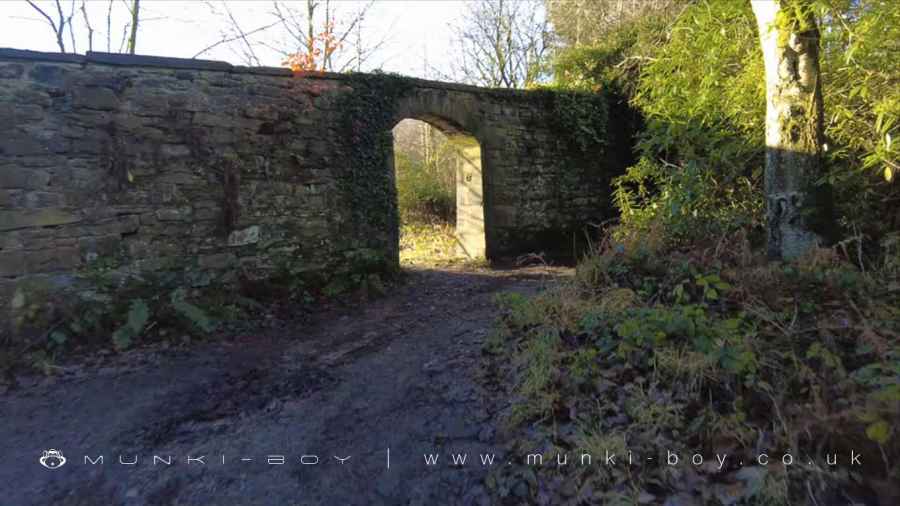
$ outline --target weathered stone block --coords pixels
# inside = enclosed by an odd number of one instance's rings
[[[5,277],[18,276],[29,272],[27,259],[30,253],[22,250],[12,251],[0,251],[0,276]]]
[[[5,120],[0,124],[0,128],[11,129],[23,123],[38,121],[44,117],[44,110],[40,105],[34,104],[28,104],[4,103],[0,102],[0,116]]]
[[[25,194],[24,203],[25,207],[30,208],[56,208],[64,206],[65,200],[62,194],[42,191],[32,191]]]
[[[146,213],[142,213],[139,217],[141,226],[146,226],[148,227],[156,225],[160,222],[155,212],[148,212]]]
[[[63,86],[70,71],[58,65],[42,64],[36,64],[28,74],[29,79],[37,83],[58,87]]]
[[[107,235],[96,237],[86,237],[78,240],[78,246],[81,256],[85,261],[90,262],[102,257],[114,254],[118,250],[121,240],[119,236],[115,235]]]
[[[78,248],[73,246],[69,246],[46,250],[29,252],[28,259],[28,272],[47,272],[60,271],[72,269],[81,264],[81,259],[78,253]]]
[[[258,243],[260,238],[259,231],[259,226],[254,225],[244,229],[232,231],[229,235],[227,241],[228,246],[233,247],[241,246]]]
[[[0,155],[20,156],[41,155],[52,153],[48,142],[35,136],[30,136],[21,132],[14,132],[0,137]]]
[[[193,123],[200,125],[214,127],[223,127],[227,128],[232,126],[234,122],[233,118],[225,115],[205,112],[199,112],[194,115]]]
[[[20,190],[0,190],[0,207],[13,207],[17,206],[20,198],[20,196],[24,193]]]
[[[23,237],[21,233],[17,231],[7,232],[0,234],[0,251],[5,251],[23,249],[27,239]],[[32,241],[28,241],[29,246],[35,247]]]
[[[160,221],[186,221],[192,215],[192,208],[184,206],[186,207],[162,209],[157,210],[155,214],[157,219]]]
[[[160,148],[160,152],[163,156],[168,157],[185,157],[190,156],[191,152],[190,148],[186,145],[182,144],[163,144]]]
[[[200,182],[198,177],[193,173],[182,170],[177,170],[171,168],[165,173],[157,178],[157,182],[168,186],[162,187],[161,185],[162,195],[167,195],[170,197],[161,199],[164,203],[170,201],[178,192],[178,186],[196,184]]]
[[[130,234],[135,233],[138,231],[140,224],[139,216],[133,213],[132,215],[120,216],[116,219],[117,231],[118,234]]]
[[[20,64],[7,64],[3,65],[0,65],[0,79],[18,79],[23,75],[24,71],[24,66]]]
[[[12,230],[31,227],[42,227],[81,222],[81,216],[78,212],[66,209],[52,208],[44,209],[8,210],[0,210],[0,231],[5,230]]]
[[[169,95],[169,106],[172,108],[187,111],[202,111],[207,110],[210,106],[206,97],[200,94],[194,93],[178,93]]]
[[[221,270],[230,267],[235,264],[237,259],[235,255],[231,253],[218,253],[216,254],[201,256],[198,261],[199,267],[206,269]]]
[[[115,110],[119,105],[119,99],[113,91],[107,88],[99,87],[87,87],[81,89],[74,94],[74,103],[75,107],[105,111]]]
[[[194,219],[204,221],[215,220],[219,218],[222,212],[217,208],[213,208],[203,207],[194,210]]]

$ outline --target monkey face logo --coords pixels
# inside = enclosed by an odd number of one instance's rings
[[[63,466],[66,462],[66,458],[61,454],[63,452],[53,449],[43,451],[42,455],[39,460],[40,464],[46,468],[51,469],[57,469]]]

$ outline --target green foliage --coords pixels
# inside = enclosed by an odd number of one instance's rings
[[[560,355],[559,351],[560,341],[558,334],[551,332],[540,332],[527,342],[520,359],[525,366],[520,393],[533,401],[526,404],[520,404],[514,415],[515,418],[527,419],[533,416],[545,416],[551,414],[558,399],[558,394],[556,390],[550,387],[553,383],[559,367]]]
[[[558,49],[552,64],[556,84],[564,88],[591,91],[606,89],[629,96],[633,94],[641,66],[652,59],[655,49],[665,43],[669,26],[672,21],[674,10],[651,11],[627,20],[598,39],[593,44],[564,46]]]
[[[703,306],[694,305],[676,306],[672,308],[637,308],[628,311],[614,329],[617,336],[616,352],[620,357],[629,358],[633,364],[650,357],[637,357],[635,352],[650,353],[660,347],[676,345],[678,341],[689,344],[688,349],[699,352],[711,357],[725,370],[738,374],[742,374],[754,371],[756,358],[752,350],[748,348],[743,336],[743,321],[739,318],[721,319],[710,316]]]
[[[204,310],[186,300],[186,291],[183,287],[173,291],[170,295],[170,302],[172,307],[178,315],[184,318],[201,331],[207,333],[212,332],[216,327],[215,323]]]
[[[678,166],[653,161],[648,157],[642,157],[638,164],[628,168],[626,174],[613,181],[613,199],[621,213],[621,220],[631,231],[646,232],[652,225],[666,229],[667,240],[676,243],[717,236],[743,228],[763,226],[764,204],[758,185],[761,178],[761,170],[755,170],[750,177],[740,175],[731,177],[709,170],[695,161]]]
[[[455,217],[456,203],[455,186],[452,178],[445,177],[439,171],[445,168],[419,162],[405,153],[395,152],[395,162],[397,193],[401,224],[427,222],[436,220],[450,222]]]
[[[472,264],[471,258],[459,256],[458,247],[458,240],[455,234],[455,227],[450,223],[416,221],[401,223],[400,240],[400,258],[401,264],[413,264],[433,266],[466,263]]]
[[[397,266],[377,249],[356,246],[334,256],[329,264],[311,269],[308,261],[293,254],[284,255],[278,261],[277,274],[266,280],[255,283],[247,282],[245,288],[252,297],[270,302],[289,303],[293,305],[308,305],[323,298],[332,299],[352,293],[376,296],[384,294],[384,281],[397,275]]]
[[[543,315],[532,300],[518,292],[501,292],[494,297],[494,301],[506,314],[506,318],[510,325],[519,328],[523,328],[538,324],[542,321]]]
[[[832,168],[828,177],[836,190],[845,225],[853,225],[865,230],[873,237],[881,236],[892,224],[883,220],[884,204],[900,198],[900,188],[897,184],[897,173],[900,169],[900,151],[897,144],[900,131],[900,61],[895,57],[900,48],[900,11],[895,3],[869,0],[858,2],[835,2],[820,9],[823,17],[832,20],[823,34],[822,73],[828,143],[828,156]]]
[[[728,0],[718,2],[701,1],[690,4],[674,17],[670,14],[640,16],[622,24],[594,45],[565,48],[557,57],[556,74],[558,83],[581,88],[622,90],[631,97],[631,104],[645,116],[646,126],[637,145],[640,161],[615,181],[615,199],[625,225],[640,232],[655,224],[672,233],[668,240],[682,243],[747,227],[763,228],[762,174],[764,159],[765,79],[756,23],[748,1]],[[898,185],[886,182],[898,171],[897,137],[900,133],[900,95],[896,94],[900,78],[900,62],[894,56],[900,36],[900,11],[893,3],[872,0],[859,2],[839,1],[801,2],[814,12],[822,37],[821,69],[825,108],[827,181],[833,185],[841,224],[877,239],[897,224],[882,220],[888,202],[895,202],[900,192]],[[801,14],[792,11],[792,19],[807,19]]]
[[[614,183],[614,199],[621,212],[621,225],[611,230],[600,249],[579,262],[574,280],[545,294],[508,303],[491,349],[514,398],[512,425],[537,431],[517,442],[522,449],[551,445],[564,451],[583,447],[598,434],[620,434],[638,454],[669,444],[710,452],[719,447],[750,461],[759,445],[796,451],[824,463],[823,451],[867,451],[884,461],[861,477],[849,477],[844,470],[793,468],[789,474],[748,466],[729,478],[743,485],[742,499],[751,504],[785,504],[815,500],[822,503],[860,485],[873,490],[898,476],[900,397],[900,310],[895,303],[900,265],[894,206],[899,192],[896,182],[900,61],[895,57],[900,39],[900,10],[893,2],[836,0],[786,3],[793,11],[782,22],[805,23],[811,8],[821,31],[827,177],[834,187],[842,225],[855,235],[831,249],[817,249],[795,265],[770,264],[750,247],[763,225],[762,175],[764,164],[765,80],[757,26],[748,1],[698,1],[689,3],[675,18],[629,20],[592,45],[567,48],[556,56],[558,84],[580,89],[625,91],[647,124],[636,147],[641,159]],[[625,497],[629,489],[684,490],[678,479],[646,467],[627,475],[555,472],[560,480],[574,480],[573,490],[593,490]],[[540,472],[538,480],[553,484],[554,474]],[[865,249],[878,245],[880,255],[866,258]],[[549,348],[547,336],[557,336]]]
[[[116,349],[122,350],[130,347],[134,339],[140,335],[144,328],[149,318],[149,308],[146,302],[141,299],[135,299],[130,304],[126,322],[112,334],[112,340]]]
[[[101,261],[80,273],[89,283],[91,290],[72,291],[59,294],[28,287],[23,305],[29,319],[29,333],[21,335],[21,347],[16,348],[13,343],[3,343],[1,355],[18,354],[8,367],[30,366],[38,368],[49,374],[54,370],[53,362],[64,355],[111,347],[121,351],[137,345],[184,336],[209,336],[217,330],[220,318],[234,320],[244,318],[255,302],[238,295],[223,298],[219,289],[189,289],[181,285],[183,279],[178,273],[167,271],[142,273],[140,278],[128,276]]]
[[[556,91],[553,96],[553,106],[554,118],[557,123],[557,131],[580,153],[595,156],[601,156],[606,143],[606,132],[609,119],[607,97],[605,93],[600,93],[568,91]]]
[[[634,453],[652,452],[661,445],[694,449],[706,455],[725,447],[730,455],[752,462],[762,440],[767,449],[788,448],[824,463],[824,451],[884,452],[891,464],[900,453],[900,442],[895,429],[900,412],[900,309],[882,299],[885,287],[897,282],[898,273],[887,269],[865,274],[844,259],[821,252],[819,259],[800,266],[768,264],[723,250],[713,259],[701,257],[700,251],[644,250],[613,243],[584,258],[574,279],[534,297],[508,293],[497,297],[504,312],[489,346],[499,368],[506,371],[498,382],[509,385],[513,404],[508,421],[514,434],[527,425],[531,436],[514,441],[522,452],[541,445],[533,439],[543,437],[563,452],[582,451],[600,434],[624,433]],[[552,480],[553,473],[575,481],[575,486],[610,491],[652,483],[659,490],[682,490],[664,473],[653,467],[622,474],[570,473],[563,469],[539,470],[540,479]],[[759,472],[761,468],[743,466],[744,495],[777,505],[807,497],[806,480],[813,479],[812,471],[796,468],[780,482]],[[832,487],[847,486],[846,474],[818,469],[814,473],[827,472]],[[879,480],[898,472],[896,466],[877,470]]]
[[[653,60],[642,67],[632,102],[646,117],[646,127],[637,145],[642,160],[615,181],[615,199],[622,212],[622,222],[638,230],[645,229],[650,221],[656,221],[671,234],[670,240],[676,242],[726,233],[740,227],[761,225],[763,213],[761,185],[764,149],[765,83],[754,17],[747,2],[729,0],[724,2],[701,3],[686,9],[673,25],[666,43],[655,49]]]
[[[393,183],[393,175],[389,171],[391,154],[393,150],[391,130],[396,119],[394,115],[397,101],[413,88],[412,81],[397,75],[385,74],[349,74],[349,85],[352,90],[342,94],[335,105],[341,116],[342,135],[346,142],[343,164],[345,168],[339,179],[339,184],[352,214],[350,221],[354,227],[370,227],[373,232],[397,223],[396,190]],[[374,235],[362,233],[365,238]]]

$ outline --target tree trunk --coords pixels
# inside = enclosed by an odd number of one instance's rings
[[[130,35],[128,43],[128,54],[135,54],[137,33],[139,25],[139,11],[140,7],[139,0],[134,0],[131,7],[131,15],[132,17]]]
[[[802,255],[832,233],[830,188],[817,182],[822,174],[823,108],[819,68],[819,34],[813,12],[804,0],[753,0],[751,4],[757,21],[765,66],[767,96],[765,190],[767,209],[768,254],[770,258],[790,260]]]

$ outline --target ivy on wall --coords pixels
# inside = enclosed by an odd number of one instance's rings
[[[609,133],[608,129],[610,97],[604,92],[599,93],[555,87],[543,87],[535,91],[544,113],[541,121],[550,125],[565,155],[557,163],[564,164],[557,173],[556,193],[562,209],[571,203],[573,195],[578,195],[584,185],[586,177],[608,180],[615,169],[611,167],[608,158]]]
[[[372,231],[385,230],[397,221],[396,191],[393,184],[393,176],[390,171],[393,139],[391,134],[397,102],[413,89],[412,81],[397,75],[379,73],[375,74],[349,74],[349,84],[353,91],[341,95],[336,105],[340,118],[340,123],[347,147],[344,153],[344,171],[339,179],[339,186],[349,204],[353,226],[367,228]]]
[[[546,94],[547,106],[549,113],[549,119],[555,130],[564,141],[579,154],[595,159],[603,154],[607,143],[607,127],[609,116],[608,96],[604,93],[599,93],[546,88],[540,90]]]

